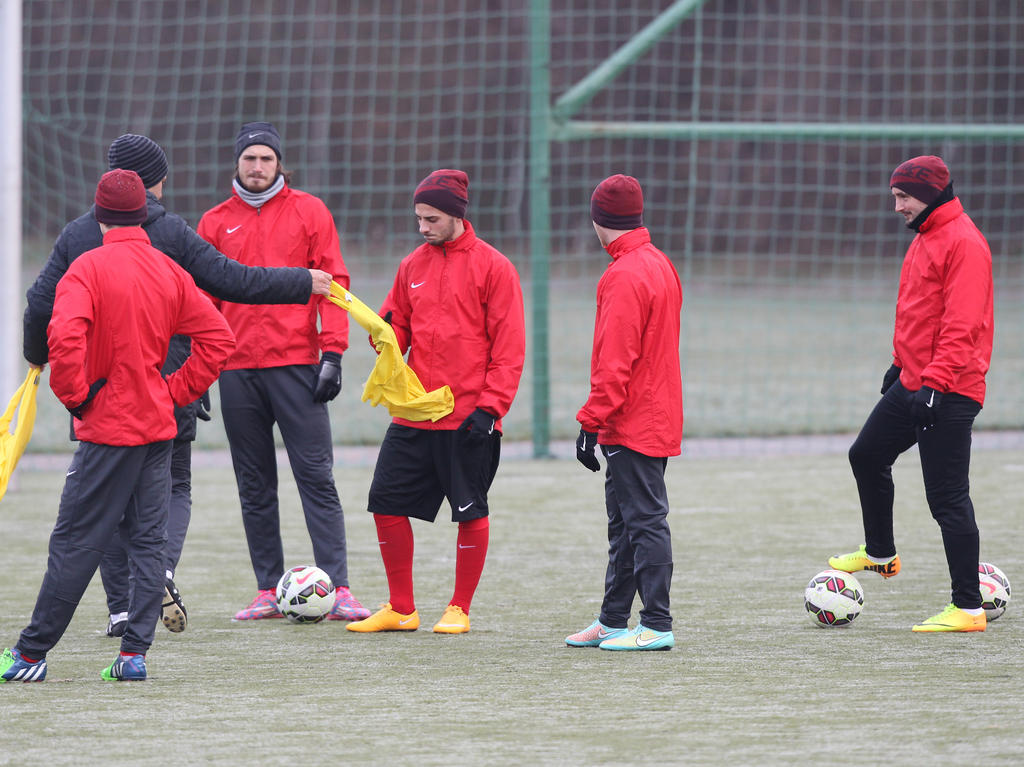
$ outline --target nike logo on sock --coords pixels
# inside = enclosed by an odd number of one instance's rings
[[[475,548],[477,547],[474,545],[470,545],[458,544],[458,549],[462,549]]]

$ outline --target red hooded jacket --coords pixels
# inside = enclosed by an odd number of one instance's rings
[[[381,308],[380,315],[392,312],[391,323],[403,354],[408,349],[408,363],[428,392],[447,384],[454,395],[455,411],[436,422],[414,422],[396,417],[393,422],[422,429],[455,430],[476,407],[497,417],[496,429],[501,430],[501,418],[508,412],[518,388],[525,357],[525,332],[523,298],[518,274],[512,263],[498,250],[477,237],[470,222],[464,219],[465,233],[440,247],[425,242],[401,261],[392,287]]]
[[[902,268],[896,309],[894,339],[894,363],[902,369],[900,380],[907,389],[915,391],[926,385],[941,392],[955,392],[984,404],[986,387],[985,378],[991,359],[994,323],[991,253],[987,241],[964,210],[957,197],[933,210],[921,225],[905,256]]]
[[[178,432],[172,405],[183,406],[196,400],[215,380],[234,348],[234,337],[224,319],[197,287],[189,274],[153,246],[141,227],[114,228],[104,236],[104,246],[88,251],[71,263],[58,285],[48,332],[51,389],[66,407],[75,407],[85,400],[91,384],[102,377],[108,380],[74,424],[75,436],[82,441],[119,446],[134,446],[172,439]],[[191,354],[182,367],[163,379],[160,372],[172,334],[188,335],[192,340]]]
[[[622,445],[647,456],[662,457],[679,455],[683,424],[683,408],[679,349],[682,288],[678,275],[670,260],[651,243],[649,231],[642,227],[622,235],[606,247],[613,260],[599,281],[591,366],[591,392],[586,404],[578,411],[577,418],[584,430],[598,433],[598,443],[605,445]]]
[[[242,200],[236,193],[204,214],[197,229],[198,234],[226,256],[249,266],[314,268],[329,272],[342,287],[349,288],[350,277],[341,255],[338,233],[332,216],[324,203],[317,197],[286,186],[258,209]],[[315,295],[305,304],[240,304],[213,299],[237,335],[237,350],[224,369],[268,368],[319,362],[321,351],[344,352],[348,347],[348,316],[346,311],[330,303],[324,296]],[[322,329],[318,330],[317,319],[318,312]]]

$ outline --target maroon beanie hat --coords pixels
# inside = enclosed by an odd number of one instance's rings
[[[594,223],[610,229],[621,230],[631,230],[642,226],[643,198],[642,188],[635,177],[617,174],[607,178],[596,187],[591,197],[591,216]]]
[[[142,224],[147,218],[147,204],[146,191],[140,176],[134,171],[123,169],[115,169],[104,174],[98,184],[95,196],[94,214],[97,221],[108,225],[129,226]]]
[[[893,172],[890,181],[890,188],[897,188],[923,202],[930,205],[950,183],[950,176],[948,168],[942,159],[936,156],[918,156],[901,163]]]
[[[414,203],[424,203],[457,218],[464,218],[468,203],[468,177],[466,173],[460,170],[450,169],[440,169],[433,172],[420,182],[414,193]]]

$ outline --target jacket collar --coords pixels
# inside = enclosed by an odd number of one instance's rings
[[[644,227],[639,227],[628,232],[620,236],[606,247],[606,250],[613,259],[617,259],[624,254],[635,249],[640,246],[651,242],[650,234],[648,229]]]
[[[963,213],[963,207],[961,202],[958,197],[954,197],[952,200],[936,208],[920,226],[918,231],[923,234],[928,231],[942,226],[956,218]]]
[[[148,244],[151,242],[148,235],[141,226],[124,226],[110,230],[104,235],[103,240],[104,245],[120,242],[135,241],[140,241]]]

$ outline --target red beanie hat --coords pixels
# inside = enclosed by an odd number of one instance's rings
[[[643,198],[642,188],[635,177],[617,174],[603,180],[593,192],[591,200],[591,216],[594,223],[610,229],[621,230],[631,230],[642,226]]]
[[[918,156],[901,163],[893,172],[890,181],[890,188],[895,187],[906,193],[927,204],[931,204],[950,183],[950,174],[948,168],[942,159],[936,156]]]
[[[466,173],[460,170],[450,169],[440,169],[433,172],[420,182],[414,193],[414,203],[424,203],[457,218],[464,218],[468,203],[468,177]]]
[[[146,191],[140,176],[134,171],[123,169],[117,169],[106,172],[101,178],[96,189],[94,214],[97,221],[110,225],[140,225],[147,219],[147,206]]]

